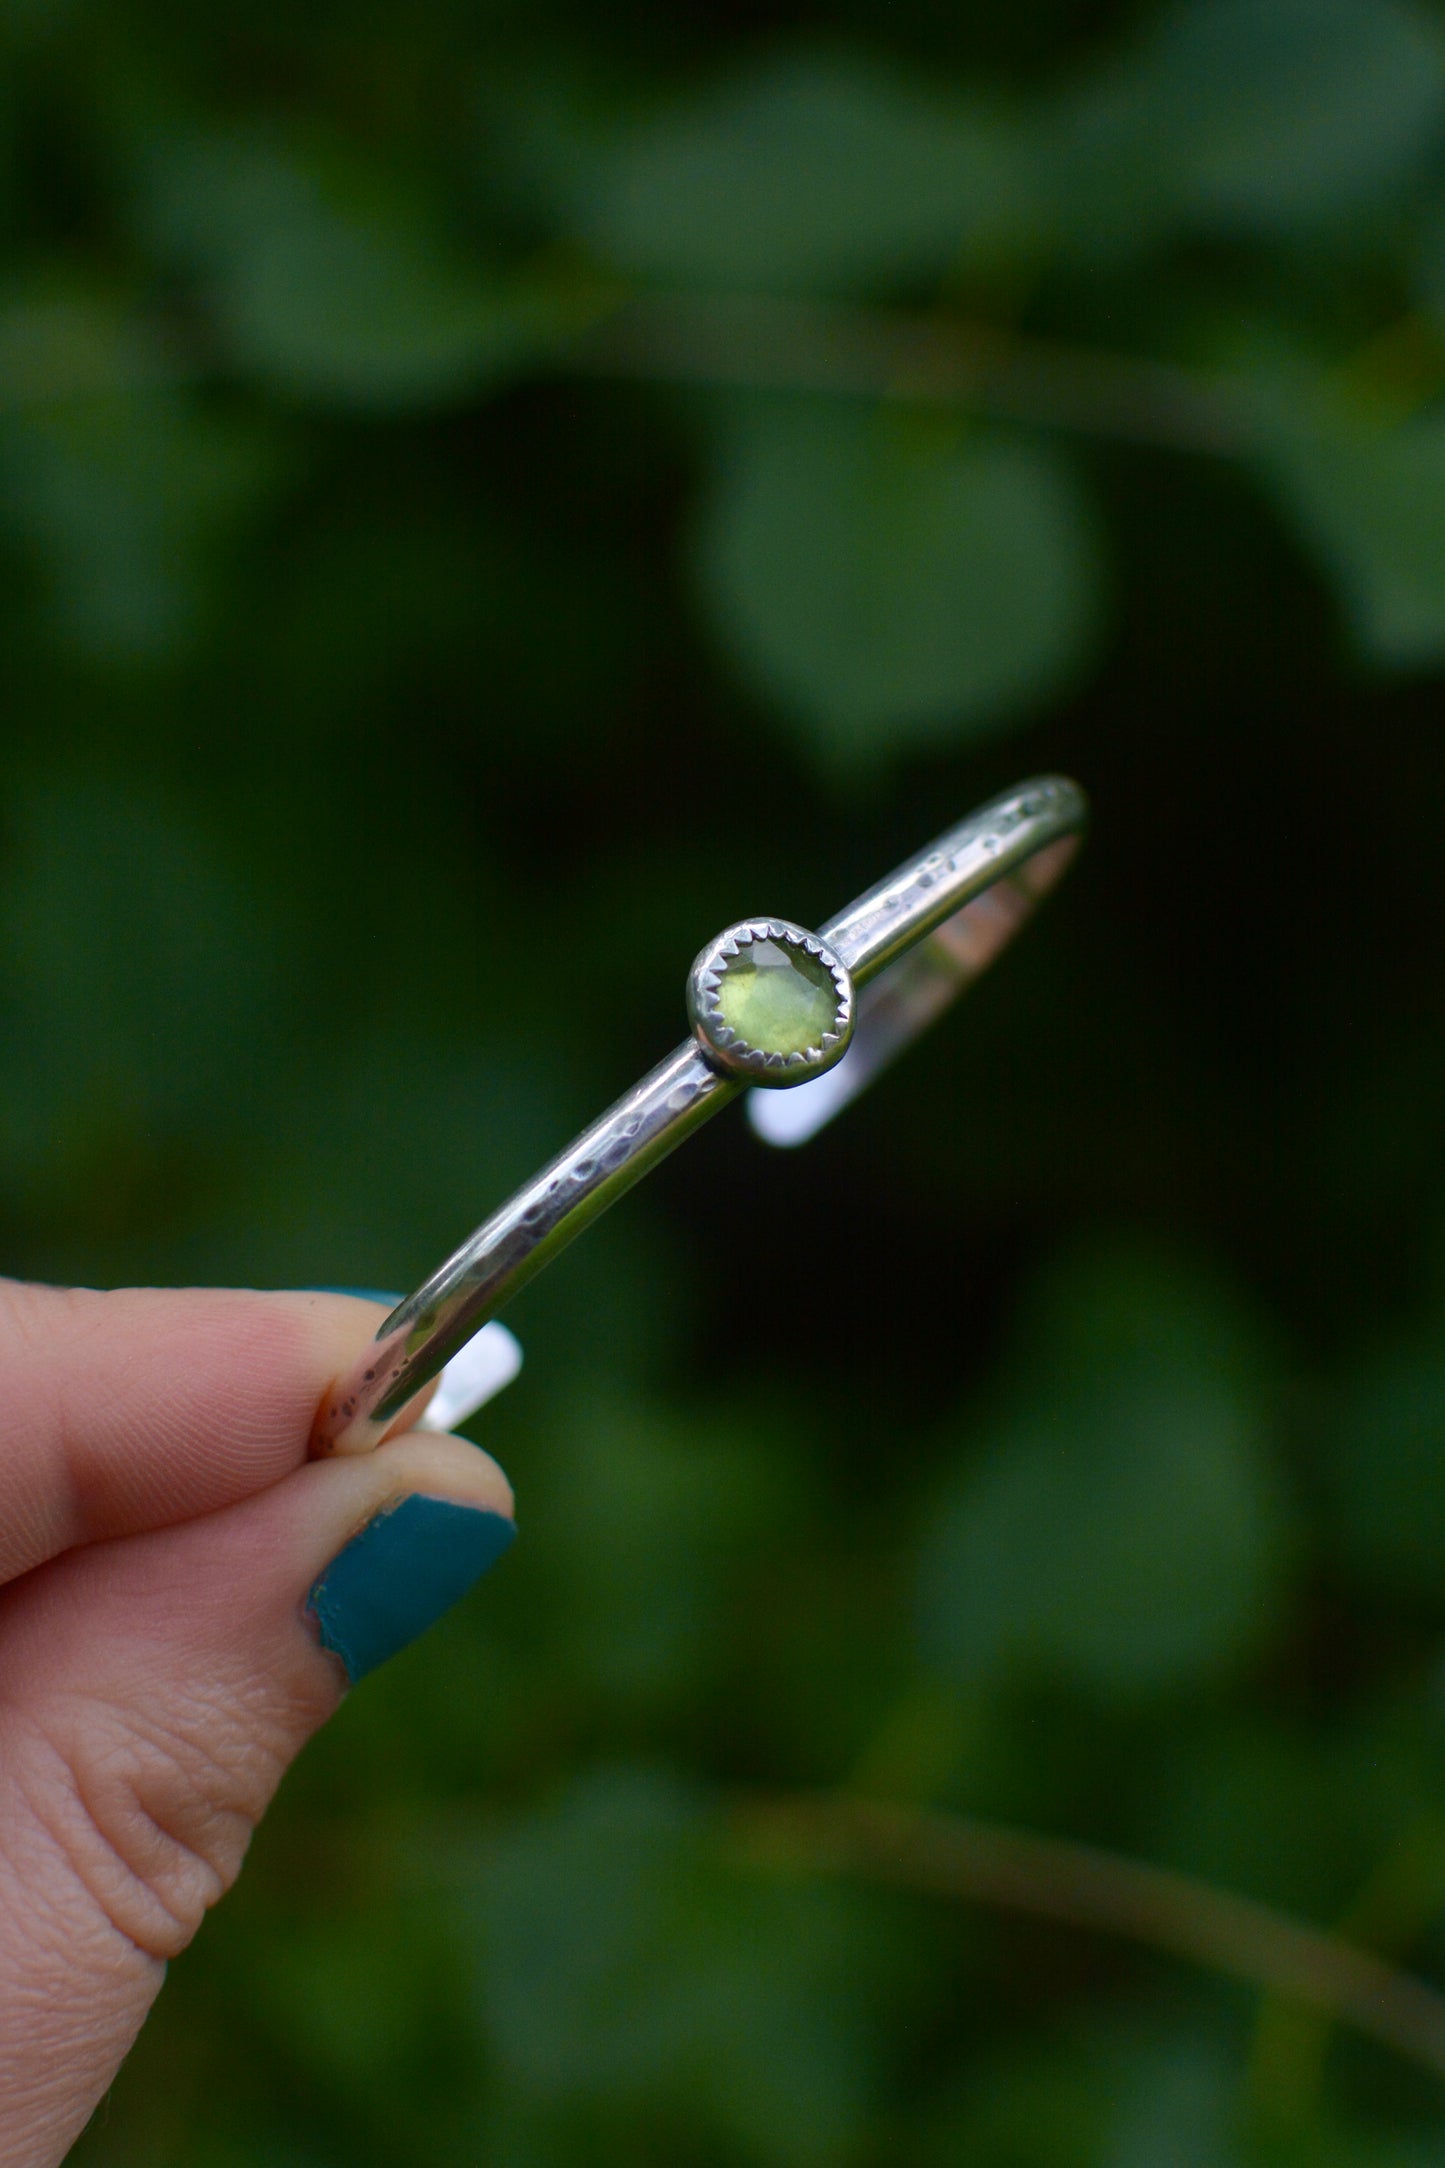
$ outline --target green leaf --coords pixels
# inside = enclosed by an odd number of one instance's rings
[[[43,787],[10,788],[9,847],[0,888],[0,998],[6,1021],[0,1036],[0,1183],[34,1201],[76,1201],[103,1214],[131,1179],[154,1188],[162,1157],[235,1118],[253,1080],[255,1060],[278,1020],[269,913],[234,868],[220,835],[181,798],[72,777]]]
[[[1221,2168],[1244,2167],[1244,2151],[1238,2142],[1239,2082],[1234,2058],[1206,2039],[1183,2039],[1160,2044],[1151,2055],[1140,2054],[1104,2153],[1103,2168]]]
[[[1395,1848],[1421,1812],[1398,1772],[1399,1756],[1377,1729],[1363,1736],[1357,1729],[1326,1738],[1277,1714],[1241,1717],[1215,1710],[1207,1720],[1175,1728],[1152,1763],[1143,1846],[1151,1857],[1206,1882],[1304,1917],[1337,1918],[1379,1860]]]
[[[241,1946],[247,1961],[244,1982],[258,2022],[281,2044],[289,2058],[312,2074],[323,2076],[378,2114],[428,2066],[435,2068],[439,2044],[455,2033],[464,1977],[456,1949],[455,1909],[447,1896],[409,1890],[400,1898],[382,1884],[361,1890],[365,1904],[268,1922],[270,1933]]]
[[[1439,204],[1424,221],[1415,264],[1414,289],[1421,307],[1437,333],[1445,333],[1445,204]]]
[[[307,155],[268,135],[241,133],[182,138],[147,156],[141,217],[153,248],[200,279],[234,363],[292,398],[361,408],[402,409],[455,402],[485,389],[525,362],[555,333],[561,320],[555,291],[490,274],[447,241],[414,193],[400,179],[336,156]]]
[[[547,1615],[556,1645],[550,1664],[556,1679],[576,1678],[589,1706],[665,1707],[698,1690],[728,1658],[736,1637],[737,1583],[752,1550],[784,1520],[789,1488],[785,1475],[786,1418],[767,1431],[735,1391],[730,1412],[715,1424],[693,1412],[685,1423],[660,1404],[610,1402],[594,1389],[580,1405],[567,1408],[535,1456],[528,1489],[536,1530],[521,1572],[535,1581],[534,1600]]]
[[[0,418],[0,520],[39,568],[47,614],[58,638],[89,659],[106,665],[166,658],[186,650],[204,624],[210,595],[213,549],[270,494],[283,469],[275,441],[253,424],[242,424],[186,393],[138,389],[72,397]]]
[[[1354,637],[1365,654],[1385,664],[1409,668],[1427,667],[1445,658],[1445,415],[1430,411],[1390,429],[1317,407],[1286,422],[1274,420],[1261,463],[1265,480],[1306,546],[1318,557],[1338,589]]]
[[[1240,1325],[1213,1290],[1164,1263],[1102,1256],[1066,1270],[1014,1362],[1019,1383],[934,1513],[921,1569],[920,1614],[925,1648],[938,1663],[968,1681],[1028,1673],[1059,1677],[1123,1704],[1179,1691],[1248,1659],[1268,1636],[1279,1610],[1287,1541],[1279,1487],[1266,1447],[1259,1378]]]
[[[1238,2109],[1238,2052],[1199,2031],[1160,2030],[1156,2017],[1136,2005],[1123,2012],[1096,1996],[1088,2018],[1064,2028],[1036,2024],[986,2039],[985,2050],[954,2079],[931,2114],[917,2161],[923,2168],[1115,2168],[1246,2168],[1228,2140],[1232,2109]]]
[[[49,273],[16,287],[0,299],[0,410],[47,407],[78,397],[160,387],[175,375],[175,365],[135,308],[102,286],[58,273]]]
[[[1371,208],[1413,180],[1439,139],[1445,116],[1445,35],[1437,19],[1402,0],[1182,0],[1151,20],[1141,43],[1087,85],[1065,110],[1061,143],[1064,214],[1085,241],[1094,218],[1149,239],[1170,223],[1278,237]]]
[[[880,63],[830,54],[806,53],[767,63],[625,135],[592,163],[584,154],[572,182],[576,223],[583,237],[620,269],[642,278],[735,288],[795,291],[898,284],[967,259],[1019,248],[1038,219],[1038,189],[1023,130],[1005,115],[936,88],[912,84]]]
[[[713,1852],[708,1801],[666,1775],[636,1767],[586,1774],[556,1806],[517,1824],[500,1845],[483,1879],[485,2007],[490,2035],[503,2069],[522,2092],[560,2102],[641,2103],[682,2115],[689,2129],[722,2132],[751,2159],[799,2164],[836,2160],[857,2137],[875,2079],[865,2009],[879,1988],[856,1898],[836,1886],[771,1882],[722,1867]],[[859,1988],[872,1970],[872,1994]]]
[[[1438,1605],[1445,1597],[1445,1338],[1433,1322],[1430,1330],[1383,1350],[1364,1363],[1338,1394],[1325,1457],[1338,1545],[1350,1572],[1384,1597]]]
[[[1117,2044],[1090,2032],[1082,2041],[1060,2036],[1056,2028],[1035,2027],[988,2039],[986,2051],[944,2085],[942,2097],[928,2102],[916,2152],[911,2147],[907,2158],[921,2168],[1034,2168],[1099,2168],[1109,2126],[1111,2094],[1119,2089]]]
[[[1014,439],[917,427],[872,408],[818,402],[773,405],[748,417],[722,447],[697,549],[704,598],[719,635],[745,673],[793,717],[820,757],[839,768],[875,763],[908,744],[989,735],[1063,687],[1083,664],[1096,630],[1100,595],[1099,545],[1089,510],[1069,468],[1050,449]]]

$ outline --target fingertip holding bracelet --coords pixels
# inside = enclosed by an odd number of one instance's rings
[[[507,1301],[592,1221],[705,1121],[745,1090],[752,1129],[771,1145],[796,1146],[817,1133],[981,974],[1062,875],[1087,826],[1087,800],[1076,783],[1048,776],[1023,784],[987,803],[813,933],[785,919],[740,920],[708,944],[694,962],[686,988],[691,1037],[478,1228],[428,1280],[390,1313],[353,1371],[337,1382],[318,1408],[311,1444],[316,1455],[365,1452],[384,1440],[408,1405],[441,1373],[423,1424],[449,1429],[514,1377],[522,1356],[511,1334],[490,1322]]]

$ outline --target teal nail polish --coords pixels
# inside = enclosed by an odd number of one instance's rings
[[[402,1294],[365,1288],[329,1286],[307,1288],[300,1291],[309,1292],[345,1295],[373,1301],[386,1305],[390,1309],[394,1309],[404,1298]]]
[[[412,1495],[371,1521],[335,1558],[310,1591],[307,1609],[317,1620],[323,1646],[339,1655],[353,1684],[425,1631],[497,1561],[515,1539],[514,1523],[501,1514],[436,1498]]]

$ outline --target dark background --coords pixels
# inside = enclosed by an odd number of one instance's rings
[[[494,1583],[358,1694],[309,1753],[75,2158],[94,2168],[955,2163],[977,2168],[1418,2168],[1445,2155],[1441,2077],[1278,1992],[1279,1921],[1298,1917],[1445,1981],[1445,1043],[1440,662],[1445,658],[1445,15],[1375,0],[1200,0],[1182,6],[646,5],[186,7],[9,0],[0,34],[0,701],[0,1221],[8,1270],[63,1280],[409,1286],[515,1182],[679,1039],[687,961],[729,919],[771,911],[813,924],[988,793],[1045,767],[1078,775],[1096,802],[1094,838],[1062,892],[962,1011],[807,1152],[769,1156],[734,1115],[704,1133],[515,1305],[528,1366],[477,1430],[515,1478],[524,1540]],[[1127,1939],[1130,1860],[1198,1876],[1206,1923],[1233,1892],[1271,1908],[1247,1983],[1168,1953],[1171,1898]],[[1060,1840],[1107,1851],[1098,1926],[1055,1919]],[[891,1804],[884,1887],[848,1842],[859,1797]],[[1038,1835],[1005,1896],[988,1847],[1000,1826]],[[1339,2001],[1327,1944],[1311,1991]]]

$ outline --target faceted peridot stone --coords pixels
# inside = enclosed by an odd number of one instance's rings
[[[723,1019],[748,1046],[764,1053],[803,1053],[818,1046],[837,1021],[839,1000],[831,972],[808,952],[768,939],[749,942],[725,965],[717,999]]]

